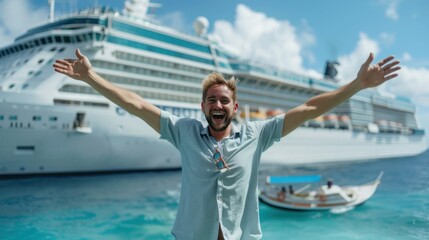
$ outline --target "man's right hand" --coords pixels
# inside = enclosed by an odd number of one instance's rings
[[[54,64],[53,65],[55,71],[66,75],[70,77],[78,80],[87,81],[89,78],[90,71],[92,71],[92,66],[90,62],[86,56],[81,53],[79,49],[76,49],[76,53],[77,59],[68,59],[56,60]]]

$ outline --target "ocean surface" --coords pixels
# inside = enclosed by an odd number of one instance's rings
[[[181,171],[163,171],[71,176],[42,176],[8,179],[0,179],[0,240],[52,239],[172,239],[170,232],[175,216],[178,203]],[[305,174],[320,174],[324,177],[331,178],[339,185],[361,184],[371,181],[377,177],[380,172],[384,172],[381,184],[373,197],[363,205],[342,213],[334,213],[327,211],[306,212],[290,211],[274,208],[262,203],[260,209],[263,239],[329,240],[336,239],[346,240],[362,239],[366,240],[401,239],[429,239],[429,151],[416,157],[396,158],[361,162],[296,166],[263,165],[260,170],[260,183],[263,183],[264,176],[274,174],[300,175]]]

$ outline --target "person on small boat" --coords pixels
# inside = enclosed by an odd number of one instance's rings
[[[277,195],[277,199],[280,201],[284,201],[286,197],[286,189],[283,185],[282,187],[278,194]]]
[[[292,185],[290,185],[288,186],[289,190],[289,194],[293,195],[294,194],[294,190]]]
[[[355,79],[349,83],[335,90],[312,97],[303,104],[271,119],[244,123],[240,126],[234,126],[231,122],[238,110],[237,91],[235,77],[228,80],[218,73],[212,73],[203,80],[202,89],[201,109],[206,118],[208,125],[195,119],[179,117],[162,110],[139,95],[109,82],[96,73],[87,57],[77,49],[76,53],[77,59],[57,59],[53,65],[55,71],[84,82],[110,100],[130,113],[140,118],[180,151],[182,164],[182,179],[180,201],[172,233],[176,239],[243,239],[250,240],[263,238],[259,218],[258,185],[258,171],[262,153],[279,140],[307,121],[323,114],[347,100],[361,90],[379,85],[398,76],[399,61],[395,61],[393,56],[388,57],[373,65],[374,56],[372,52],[362,65]]]
[[[329,195],[333,195],[338,194],[342,197],[344,198],[344,200],[348,202],[352,200],[351,199],[343,190],[340,186],[333,184],[333,180],[332,179],[328,179],[327,184],[322,186],[321,189],[321,194],[323,194],[326,199],[325,200],[327,199]]]

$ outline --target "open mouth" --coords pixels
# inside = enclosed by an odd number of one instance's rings
[[[221,120],[225,118],[226,114],[223,112],[215,111],[217,112],[212,112],[211,115],[213,119],[217,120]]]

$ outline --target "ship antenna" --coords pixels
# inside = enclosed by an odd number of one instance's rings
[[[124,11],[123,9],[124,14],[135,19],[141,20],[145,20],[147,16],[148,7],[149,8],[157,8],[161,6],[160,4],[155,3],[151,3],[150,0],[126,0],[128,1],[125,1]]]
[[[50,6],[49,22],[54,22],[54,18],[55,4],[55,0],[49,0],[48,2]]]

